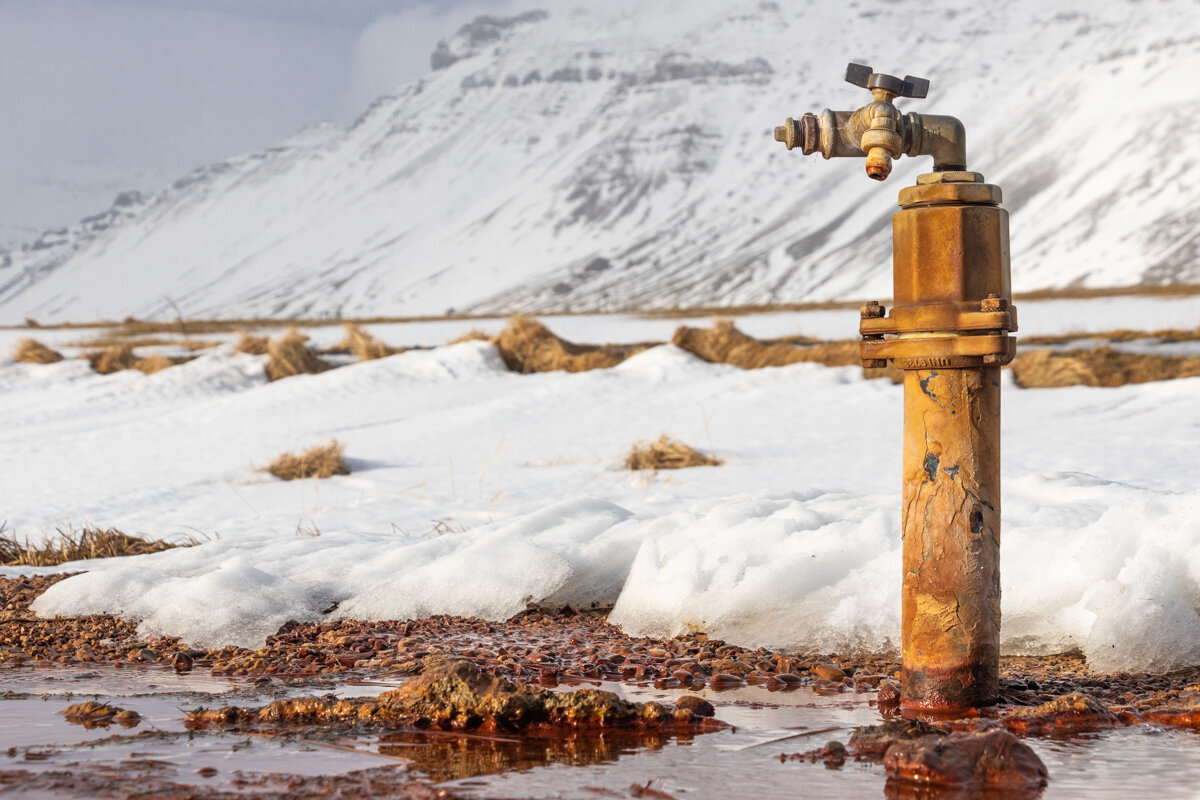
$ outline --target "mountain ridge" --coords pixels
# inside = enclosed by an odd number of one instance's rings
[[[1186,17],[1190,3],[1172,0],[1147,11],[1125,3],[1079,10],[1067,2],[1017,2],[1005,12],[943,0],[921,6],[873,0],[836,15],[818,6],[705,0],[644,10],[533,10],[510,18],[480,17],[437,45],[428,76],[374,102],[352,125],[314,125],[270,148],[198,169],[152,196],[128,195],[115,207],[0,256],[0,322],[172,317],[359,316],[562,310],[609,310],[821,301],[890,295],[890,220],[897,192],[929,164],[904,157],[884,187],[866,179],[858,159],[803,158],[771,140],[771,128],[788,115],[863,105],[867,94],[840,81],[846,60],[858,60],[931,78],[930,100],[903,102],[901,109],[956,115],[967,124],[969,166],[1001,186],[1012,215],[1014,287],[1020,290],[1200,282],[1200,187],[1188,148],[1200,126],[1196,90],[1177,76],[1200,64],[1200,35],[1179,37],[1171,21]],[[870,59],[838,45],[881,31]]]

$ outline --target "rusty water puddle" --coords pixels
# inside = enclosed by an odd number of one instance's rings
[[[286,697],[333,692],[342,697],[373,696],[398,686],[402,679],[276,681],[265,683],[150,667],[0,669],[0,771],[120,771],[221,791],[261,791],[267,772],[309,776],[341,774],[384,767],[469,797],[725,797],[792,798],[799,796],[954,798],[1191,797],[1200,781],[1200,733],[1142,725],[1068,737],[1026,739],[1050,769],[1050,785],[1042,791],[1013,795],[943,792],[888,782],[880,764],[850,759],[839,765],[786,758],[837,740],[845,742],[854,728],[881,721],[868,693],[826,693],[807,687],[772,692],[758,686],[690,692],[710,700],[729,729],[692,736],[575,735],[555,738],[421,731],[358,735],[309,730],[278,735],[249,735],[184,729],[184,714],[200,706],[264,703]],[[70,704],[93,699],[137,712],[142,720],[133,728],[114,724],[90,728],[67,721],[59,712]],[[593,684],[635,701],[673,702],[683,691],[605,682]]]

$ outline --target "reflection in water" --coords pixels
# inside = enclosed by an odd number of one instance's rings
[[[670,740],[689,745],[693,737],[687,735],[672,737],[659,732],[645,733],[626,731],[586,731],[546,738],[531,736],[494,736],[418,730],[409,730],[380,736],[378,750],[381,754],[403,758],[415,769],[440,782],[513,771],[524,771],[553,764],[587,766],[614,762],[622,756],[637,752],[657,752]]]
[[[983,788],[978,786],[960,787],[932,786],[890,778],[886,781],[884,794],[887,800],[1036,800],[1045,794],[1045,787],[1021,790]]]

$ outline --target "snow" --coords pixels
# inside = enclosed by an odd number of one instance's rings
[[[893,649],[898,641],[900,386],[861,378],[861,370],[805,364],[751,371],[710,364],[670,345],[652,348],[607,371],[521,375],[508,372],[490,343],[471,340],[267,384],[260,357],[234,354],[228,345],[156,374],[94,375],[79,358],[44,366],[0,361],[0,476],[8,528],[35,539],[57,527],[97,524],[156,538],[191,536],[202,544],[145,556],[80,562],[61,571],[88,570],[53,587],[34,603],[38,614],[113,613],[139,621],[144,634],[175,634],[196,645],[259,644],[284,621],[339,617],[394,619],[442,613],[504,619],[532,602],[615,605],[611,619],[631,633],[662,636],[697,629],[740,644],[836,651]],[[1200,662],[1200,504],[1195,455],[1200,447],[1200,378],[1100,389],[1020,390],[1005,372],[1002,578],[1005,652],[1045,653],[1080,648],[1099,669],[1162,669]],[[726,459],[723,466],[651,474],[625,472],[620,463],[629,446],[665,433]],[[277,455],[332,439],[345,443],[353,474],[320,481],[280,482],[259,470]],[[646,332],[638,317],[547,318],[550,327],[584,340],[631,341]],[[1144,315],[1155,324],[1171,315],[1172,301],[1161,301],[1163,312]]]

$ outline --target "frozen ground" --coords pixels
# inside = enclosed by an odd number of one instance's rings
[[[891,648],[898,635],[900,387],[862,379],[859,370],[803,364],[751,372],[704,362],[670,345],[651,349],[610,370],[520,376],[507,371],[490,344],[470,341],[267,384],[259,357],[233,354],[228,345],[161,373],[96,375],[78,358],[47,367],[0,362],[0,483],[8,526],[26,536],[86,522],[156,537],[190,535],[207,541],[199,547],[81,565],[92,571],[54,586],[34,607],[42,614],[112,612],[142,620],[146,632],[178,634],[196,644],[256,644],[288,618],[313,619],[337,601],[337,615],[384,619],[438,613],[504,618],[532,601],[616,604],[612,619],[631,632],[666,634],[698,628],[737,643],[833,650]],[[1003,565],[1005,647],[1012,652],[1044,652],[1079,646],[1100,669],[1157,669],[1200,662],[1200,378],[1105,389],[1018,390],[1006,374]],[[1200,301],[1192,299],[1022,305],[1023,333],[1197,326]],[[724,457],[724,466],[651,475],[624,472],[620,460],[632,444],[665,433]],[[277,455],[335,438],[345,443],[354,474],[321,481],[281,482],[257,470]],[[590,316],[547,319],[560,334],[587,342],[665,338],[679,321]],[[857,325],[855,312],[745,317],[738,325],[759,336],[800,333],[849,336]],[[449,322],[370,329],[392,344],[436,344],[459,332]],[[45,331],[42,339],[78,338],[78,332]],[[6,354],[19,332],[3,331],[0,344]]]

